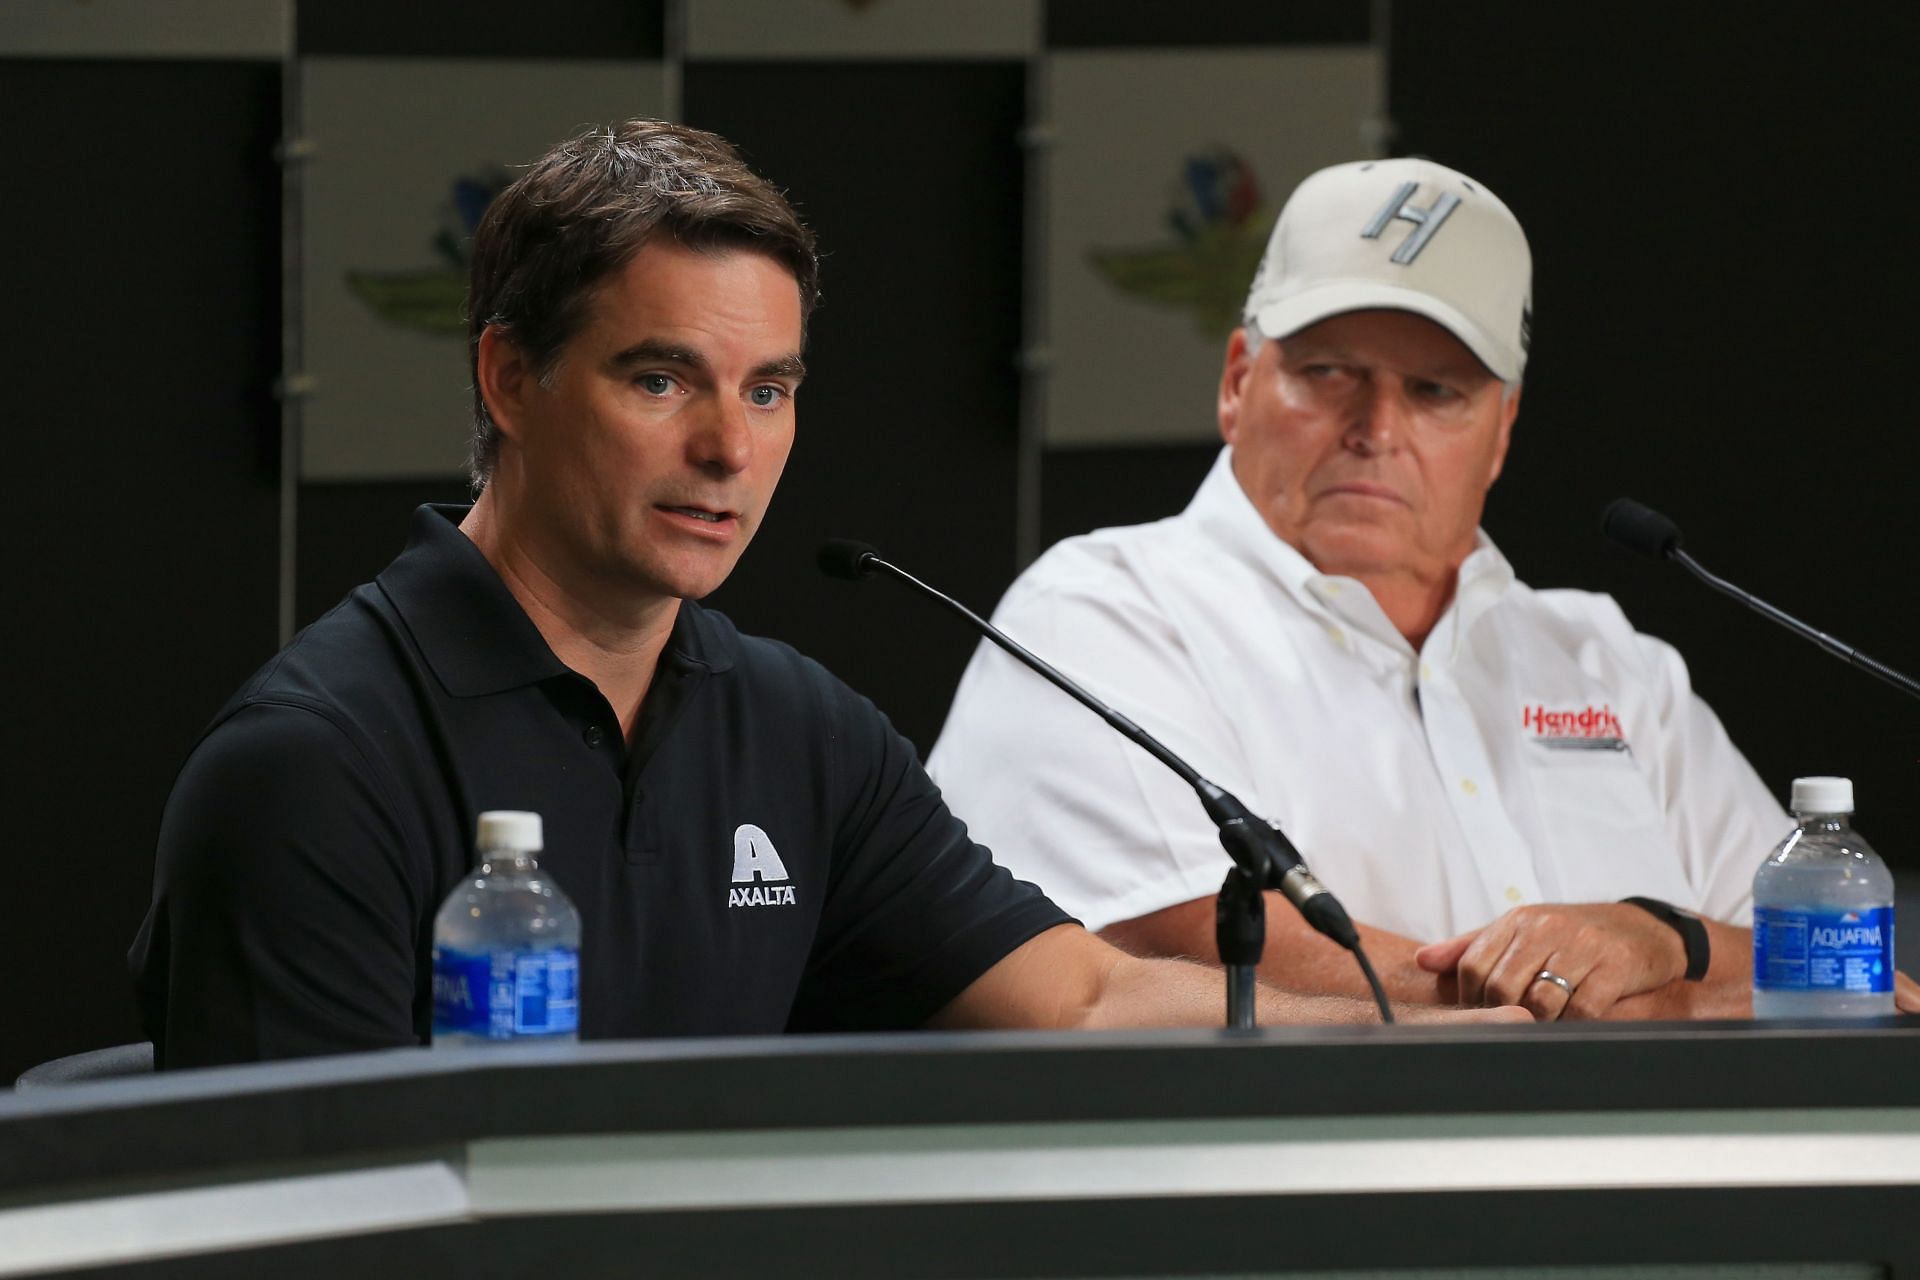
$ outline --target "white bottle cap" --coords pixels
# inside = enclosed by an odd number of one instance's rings
[[[1854,809],[1853,785],[1850,779],[1830,776],[1796,778],[1792,783],[1790,808],[1795,814],[1812,813],[1852,813]]]
[[[540,813],[525,811],[488,811],[480,814],[477,821],[477,846],[479,850],[538,852],[543,849],[543,832],[542,819]]]

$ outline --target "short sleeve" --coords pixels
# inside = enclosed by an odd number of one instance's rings
[[[314,708],[254,703],[221,722],[196,747],[169,797],[157,847],[154,900],[130,956],[144,1020],[162,1067],[194,1066],[418,1044],[425,1030],[415,987],[426,912],[418,877],[409,873],[405,841],[376,769],[344,731]]]
[[[1090,711],[984,641],[967,669],[929,765],[956,808],[1015,873],[1032,879],[1094,930],[1216,893],[1231,864],[1201,804],[1185,782]],[[1078,570],[1040,562],[996,611],[996,622],[1220,785],[1278,821],[1286,818],[1280,779],[1250,778],[1237,732],[1200,679],[1177,628],[1127,574],[1101,566]]]
[[[948,808],[909,744],[867,700],[829,679],[828,714],[832,723],[830,773],[836,833],[828,898],[789,1025],[795,1030],[860,1030],[919,1027],[1001,959],[1040,932],[1071,920],[1039,890],[1000,867]]]

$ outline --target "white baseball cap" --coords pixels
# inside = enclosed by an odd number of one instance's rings
[[[1402,310],[1425,316],[1452,332],[1500,379],[1517,382],[1525,368],[1531,325],[1531,253],[1520,225],[1506,205],[1486,187],[1445,166],[1421,158],[1350,162],[1318,171],[1298,185],[1279,217],[1249,294],[1245,317],[1268,338],[1281,338],[1335,314],[1374,308]]]

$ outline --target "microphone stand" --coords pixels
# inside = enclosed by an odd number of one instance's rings
[[[1226,973],[1227,1028],[1237,1030],[1251,1030],[1257,1026],[1256,1008],[1257,970],[1265,945],[1265,902],[1261,883],[1237,864],[1229,871],[1216,900],[1215,921],[1216,944]]]
[[[822,566],[838,576],[861,577],[878,570],[890,574],[964,618],[985,637],[1089,709],[1192,786],[1218,830],[1221,843],[1234,862],[1216,901],[1216,941],[1227,978],[1227,1027],[1241,1031],[1256,1028],[1257,971],[1265,944],[1265,889],[1276,889],[1291,900],[1313,927],[1355,954],[1385,1023],[1394,1021],[1387,998],[1344,908],[1308,871],[1295,848],[1276,826],[1253,815],[1240,800],[1206,778],[1127,717],[1096,698],[967,607],[867,548],[842,543],[843,565],[830,558],[831,542],[821,555]]]

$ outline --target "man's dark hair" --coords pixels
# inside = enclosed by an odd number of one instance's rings
[[[590,293],[602,280],[623,268],[648,241],[660,235],[691,249],[710,251],[741,249],[767,254],[791,272],[799,286],[803,323],[817,301],[818,267],[814,238],[781,193],[749,169],[731,145],[713,133],[661,121],[637,119],[613,127],[591,129],[551,149],[491,202],[474,233],[468,300],[469,366],[474,381],[471,468],[476,493],[489,481],[501,436],[483,400],[476,371],[480,336],[490,324],[502,327],[541,379],[551,375],[563,346],[581,326]]]

